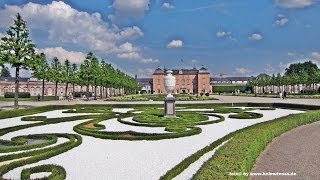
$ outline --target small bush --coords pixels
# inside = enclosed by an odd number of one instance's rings
[[[213,86],[213,92],[216,93],[231,93],[236,91],[234,90],[240,90],[240,92],[245,92],[247,88],[246,86]]]
[[[87,92],[75,92],[75,97],[82,97],[83,95],[87,96]],[[94,93],[90,92],[89,93],[89,97],[92,97],[92,94]]]
[[[30,98],[30,96],[31,96],[29,92],[19,92],[18,94],[18,98]],[[15,93],[13,92],[5,92],[4,97],[7,98],[14,98],[15,97]]]

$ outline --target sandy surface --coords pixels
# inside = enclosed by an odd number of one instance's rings
[[[226,120],[222,122],[214,124],[199,126],[203,129],[201,134],[188,137],[155,141],[134,141],[106,140],[86,136],[82,136],[83,142],[80,146],[62,154],[40,162],[22,167],[17,168],[7,173],[3,178],[11,178],[15,179],[19,178],[21,170],[26,167],[43,164],[55,164],[63,166],[67,172],[67,179],[113,179],[148,180],[157,179],[185,158],[220,138],[230,133],[254,124],[267,121],[293,113],[301,113],[301,111],[290,110],[286,109],[279,109],[272,111],[265,111],[257,110],[256,112],[264,113],[264,117],[252,120],[238,120],[228,118],[228,114],[224,114]],[[38,133],[74,133],[72,127],[84,121],[67,122],[62,124],[54,124],[22,130],[5,135],[5,139],[18,135]]]
[[[320,173],[319,169],[320,165],[320,158],[319,154],[320,150],[320,132],[319,134],[320,126],[320,122],[316,122],[314,123],[296,128],[282,135],[274,140],[260,156],[255,166],[252,171],[253,173],[272,172],[296,173],[296,176],[272,176],[272,179],[298,179],[313,180],[320,179]],[[255,180],[264,179],[270,179],[270,176],[261,177],[253,176],[249,179]]]
[[[230,96],[214,95],[212,96],[218,99],[218,100],[195,101],[176,101],[177,104],[197,104],[220,103],[246,103],[250,102],[255,103],[288,103],[295,104],[320,105],[320,100],[318,99],[293,99],[281,100],[278,98],[253,97]],[[77,100],[68,102],[67,100],[65,101],[39,101],[41,102],[35,101],[23,101],[19,102],[19,105],[36,106],[53,105],[51,104],[60,105],[84,104],[126,104],[124,105],[131,104],[162,104],[165,102],[161,101],[133,101],[125,102],[113,101],[95,100],[85,101],[78,99]],[[13,106],[13,102],[9,102],[1,101],[0,104],[0,108],[6,106]]]

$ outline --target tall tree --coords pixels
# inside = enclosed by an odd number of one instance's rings
[[[0,47],[0,52],[4,54],[5,58],[5,63],[11,64],[15,69],[15,89],[14,108],[18,108],[18,100],[19,86],[20,68],[29,69],[32,64],[34,64],[35,52],[35,46],[29,37],[29,33],[26,21],[24,21],[18,12],[14,21],[13,25],[9,27],[7,31],[5,36],[1,38],[2,41]]]
[[[58,91],[58,83],[61,82],[63,75],[63,68],[58,58],[56,57],[54,57],[49,70],[49,76],[51,81],[55,82],[55,99],[58,99],[57,93]]]
[[[77,69],[78,70],[76,63],[75,65],[75,63],[73,64],[72,65],[70,73],[70,83],[72,83],[73,95],[74,98],[75,96],[75,85],[77,81],[78,77]]]
[[[89,87],[93,78],[93,70],[91,61],[94,57],[93,53],[91,52],[89,52],[86,57],[86,58],[82,64],[81,64],[79,72],[79,78],[83,80],[85,87],[86,85],[86,90],[87,100],[89,100]]]
[[[285,75],[290,75],[291,73],[295,73],[299,74],[300,73],[305,72],[310,75],[312,74],[314,70],[318,70],[318,68],[316,64],[311,61],[305,61],[307,62],[299,63],[289,64],[291,65],[287,68],[286,69]]]
[[[5,66],[0,66],[0,73],[1,71],[0,77],[11,77],[11,74],[9,68]]]
[[[34,64],[32,68],[33,72],[33,76],[40,80],[42,80],[42,92],[41,99],[44,100],[45,88],[45,80],[49,79],[48,78],[48,74],[49,66],[48,64],[44,53],[41,53],[41,54],[37,56],[37,63]]]
[[[66,84],[65,91],[65,96],[69,95],[68,94],[68,86],[71,80],[71,65],[69,60],[67,58],[64,62],[63,71],[63,80]]]

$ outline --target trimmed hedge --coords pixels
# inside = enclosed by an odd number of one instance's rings
[[[263,114],[251,112],[240,112],[236,114],[233,114],[229,115],[229,118],[238,119],[255,119],[263,117]]]
[[[31,135],[21,136],[15,137],[11,139],[13,141],[10,141],[0,140],[0,144],[5,145],[7,146],[5,147],[0,148],[0,153],[14,152],[17,151],[27,150],[44,147],[50,145],[55,144],[57,141],[57,137],[55,136],[50,135],[34,134],[35,135]],[[40,140],[46,140],[43,142],[34,144],[30,144],[26,143],[31,139]]]
[[[213,178],[222,179],[247,179],[247,177],[240,176],[240,177],[229,176],[229,172],[250,172],[257,159],[260,154],[273,139],[278,136],[296,127],[310,123],[315,122],[320,120],[320,111],[310,111],[303,114],[298,114],[286,116],[273,121],[262,123],[256,125],[242,130],[237,133],[233,134],[233,139],[228,143],[217,151],[215,155],[208,161],[206,162],[194,177],[194,179],[209,179]]]
[[[47,119],[47,117],[45,116],[25,116],[27,117],[23,117],[22,116],[21,121],[46,121]]]
[[[58,137],[70,139],[66,142],[53,147],[50,147],[42,149],[31,151],[15,154],[5,155],[0,157],[0,162],[28,157],[31,157],[29,158],[15,161],[5,165],[0,166],[0,179],[5,174],[11,170],[15,169],[15,168],[23,166],[27,164],[30,164],[38,162],[45,159],[48,159],[57,155],[65,152],[74,148],[75,147],[79,146],[82,142],[82,140],[81,136],[74,134],[51,134],[49,135],[54,135]]]
[[[19,92],[18,94],[18,98],[30,98],[31,96],[29,92]],[[13,92],[5,92],[4,97],[7,98],[14,98],[15,97],[15,93]]]
[[[245,92],[247,88],[246,86],[213,86],[213,93],[231,93],[236,91],[234,90],[240,90],[240,92]]]
[[[61,180],[66,179],[66,172],[64,168],[58,165],[55,165],[52,164],[48,165],[41,165],[25,169],[22,170],[21,175],[21,180],[30,180],[31,178],[31,174],[45,172],[50,172],[51,174],[47,177],[42,178],[40,179],[53,180]]]

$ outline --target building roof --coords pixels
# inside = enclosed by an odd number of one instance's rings
[[[15,77],[0,77],[0,81],[11,82],[15,82]],[[20,77],[19,80],[19,82],[27,82],[31,79],[29,78],[24,78]]]
[[[154,72],[153,74],[155,75],[160,74],[164,74],[164,72],[159,66]]]
[[[136,80],[137,82],[140,86],[151,85],[153,81],[153,79],[151,78],[137,78]]]
[[[262,73],[258,75],[257,78],[269,77],[271,76],[265,73]]]
[[[208,70],[205,68],[203,67],[199,70],[195,68],[189,69],[174,69],[170,70],[173,71],[172,75],[180,75],[178,74],[187,75],[197,75],[198,73],[203,74],[210,74]],[[161,75],[166,74],[166,72],[170,69],[163,69],[163,70],[159,67],[154,71],[153,75]]]
[[[216,77],[214,78],[210,78],[210,81],[247,81],[255,78],[253,77]]]
[[[208,70],[203,66],[202,67],[199,71],[200,74],[210,74]]]

